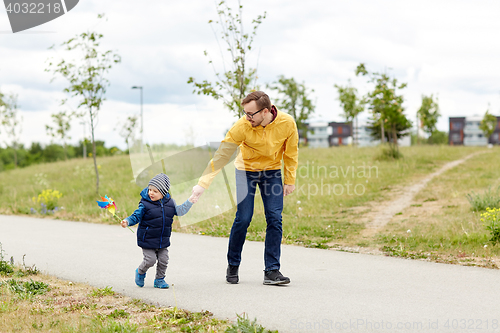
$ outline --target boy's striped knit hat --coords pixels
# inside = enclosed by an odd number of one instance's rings
[[[154,186],[154,187],[158,189],[161,194],[165,197],[167,194],[169,190],[170,186],[170,182],[169,178],[166,174],[162,173],[160,173],[153,177],[150,181],[148,185]]]

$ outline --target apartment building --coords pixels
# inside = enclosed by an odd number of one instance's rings
[[[300,143],[308,143],[309,147],[314,148],[325,148],[335,146],[353,145],[353,137],[351,130],[350,123],[344,122],[314,122],[308,124],[307,141],[299,130]],[[370,135],[368,128],[368,124],[362,123],[357,127],[353,127],[353,131],[356,136],[357,145],[360,147],[373,146],[380,144],[380,140],[374,140]],[[409,135],[397,141],[400,146],[410,146],[411,141]]]
[[[500,144],[500,117],[497,117],[497,125],[493,134],[488,139],[479,127],[483,118],[480,116],[473,116],[471,117],[449,117],[449,145],[481,146],[485,146],[488,144]]]

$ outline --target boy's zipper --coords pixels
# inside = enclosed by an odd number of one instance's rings
[[[164,231],[165,222],[164,213],[163,199],[160,200],[160,201],[162,213],[162,231],[160,239],[160,243],[159,248],[161,248],[163,235]]]
[[[143,241],[145,240],[145,237],[149,228],[150,227],[146,227],[145,233],[144,234],[142,242]]]

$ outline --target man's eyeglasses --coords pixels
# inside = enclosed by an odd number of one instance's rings
[[[244,114],[251,119],[253,119],[253,116],[265,109],[267,107],[265,107],[261,109],[252,114],[247,113],[243,111]]]

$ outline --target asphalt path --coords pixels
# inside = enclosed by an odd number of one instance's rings
[[[257,318],[258,322],[269,329],[277,329],[281,332],[500,332],[500,287],[500,274],[498,270],[442,264],[372,255],[357,254],[284,245],[282,249],[282,273],[290,277],[291,283],[286,286],[263,286],[263,243],[247,241],[244,246],[239,285],[225,284],[227,239],[188,234],[174,233],[171,238],[170,259],[166,281],[174,286],[167,290],[153,289],[154,267],[148,271],[144,288],[137,287],[134,282],[134,272],[142,259],[142,253],[136,244],[135,234],[116,225],[104,225],[16,216],[0,216],[0,239],[7,258],[13,256],[16,262],[21,262],[23,254],[27,265],[34,265],[44,272],[67,280],[86,283],[100,288],[111,286],[116,292],[160,306],[174,306],[193,311],[209,310],[217,317],[234,320],[237,314],[246,313],[250,319]]]

